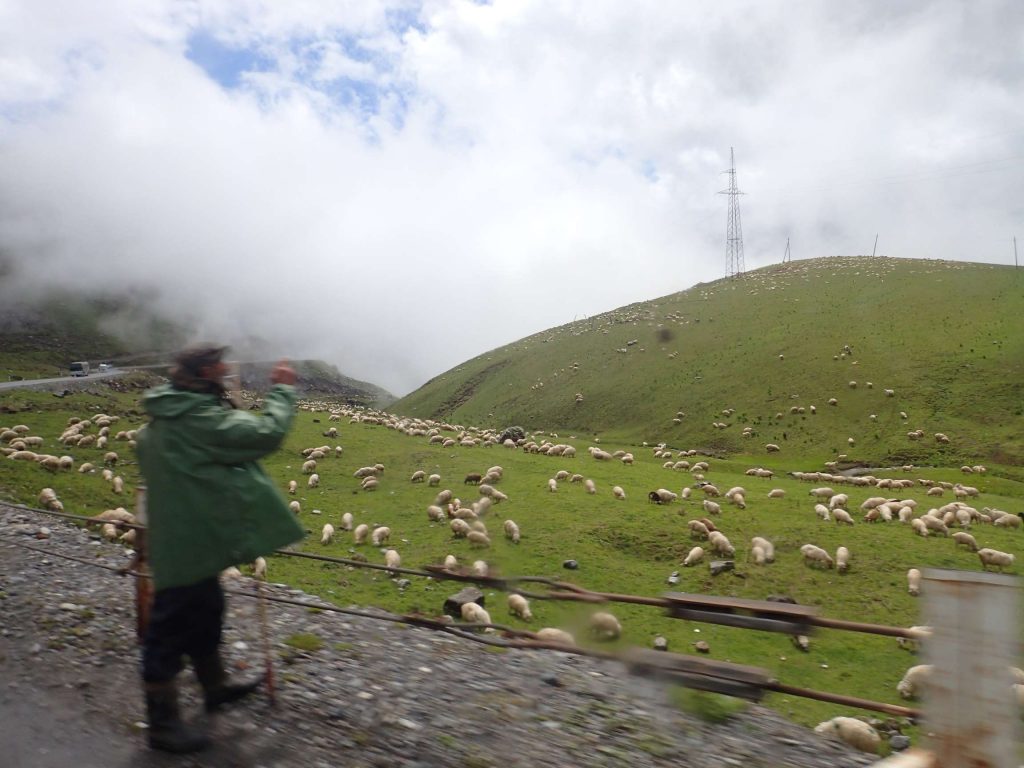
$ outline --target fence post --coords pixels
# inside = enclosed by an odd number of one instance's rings
[[[950,570],[930,569],[925,571],[923,587],[925,623],[933,628],[932,636],[922,644],[926,662],[934,666],[924,697],[924,729],[928,736],[924,747],[932,752],[935,768],[1016,768],[1019,764],[1016,753],[1019,710],[1009,667],[1017,665],[1019,624],[1018,611],[1018,579],[1000,574]]]

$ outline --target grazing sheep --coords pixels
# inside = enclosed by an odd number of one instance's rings
[[[994,521],[994,525],[999,527],[1014,528],[1020,528],[1022,525],[1022,519],[1016,515],[1007,514]]]
[[[432,521],[440,522],[446,519],[446,515],[444,510],[442,507],[435,505],[430,505],[427,509],[428,519]]]
[[[614,486],[612,490],[613,495],[616,499],[621,500],[626,500],[626,495],[623,489],[619,486]]]
[[[784,498],[786,492],[782,489],[771,489],[768,494],[768,498]]]
[[[725,557],[733,557],[735,553],[735,549],[727,537],[719,531],[713,531],[709,533],[709,541],[712,549]]]
[[[774,562],[774,546],[772,542],[762,537],[756,536],[751,539],[752,547],[756,546],[761,548],[764,551],[766,562]]]
[[[606,612],[597,612],[590,617],[590,628],[596,640],[603,641],[610,641],[618,639],[621,635],[622,628],[620,622],[613,614]]]
[[[584,480],[584,485],[585,489],[588,494],[596,494],[596,485],[592,479],[588,478]]]
[[[710,531],[703,522],[696,520],[690,520],[688,523],[688,527],[692,536],[703,539],[707,539]]]
[[[317,473],[314,473],[309,476],[307,483],[309,488],[314,488],[318,487],[320,478]]]
[[[297,483],[294,479],[288,482],[288,493],[291,495],[295,495],[297,490]]]
[[[776,444],[770,443],[765,445],[766,451],[770,453],[774,452],[778,452],[782,449]]]
[[[440,475],[435,473],[429,476],[427,482],[428,486],[433,487],[438,486],[441,479]]]
[[[455,570],[458,566],[457,558],[453,554],[449,554],[445,556],[444,565],[445,569],[450,570]]]
[[[896,687],[900,696],[905,699],[914,699],[920,696],[928,681],[933,671],[933,665],[916,665],[908,669],[901,680]]]
[[[683,562],[683,566],[692,566],[699,562],[703,559],[705,552],[703,548],[699,546],[696,546],[691,549]]]
[[[112,489],[112,493],[119,494],[123,493],[124,483],[123,479],[119,476],[115,476],[111,481]]]
[[[881,743],[881,738],[874,728],[860,720],[854,718],[839,716],[818,724],[813,730],[817,733],[829,737],[835,738],[861,751],[876,754]]]
[[[113,466],[117,464],[119,460],[119,457],[117,453],[113,451],[108,451],[110,452],[105,453],[103,459],[104,464],[108,466]]]
[[[401,558],[397,550],[390,548],[384,552],[385,564],[388,568],[399,568],[401,565]]]
[[[302,464],[302,473],[307,475],[311,474],[316,470],[317,464],[316,460],[311,459],[306,461]]]
[[[289,510],[294,514],[299,514],[301,511],[301,505],[298,500],[294,500],[289,503]]]
[[[491,547],[491,541],[486,533],[476,530],[470,530],[466,537],[471,545],[474,545],[484,547]]]
[[[949,532],[947,527],[943,521],[930,515],[925,515],[920,518],[916,518],[915,522],[919,520],[926,526],[929,532],[934,531],[948,537]]]
[[[681,496],[684,500],[688,500],[691,496],[692,490],[690,487],[684,487],[681,491]]]
[[[832,557],[823,549],[811,544],[804,544],[800,549],[804,559],[805,564],[812,565],[815,563],[823,564],[828,568],[834,568],[834,563]]]
[[[349,512],[347,512],[342,515],[340,524],[342,529],[346,531],[351,531],[353,526],[353,515]]]
[[[703,509],[709,514],[721,514],[721,508],[719,504],[706,499],[702,501]]]
[[[257,557],[253,563],[253,578],[265,580],[267,576],[267,561],[262,557]]]
[[[1001,573],[1004,567],[1012,567],[1015,559],[1015,555],[989,548],[984,548],[977,551],[983,570],[988,570],[988,566],[996,566]]]
[[[828,505],[829,509],[846,508],[849,500],[848,494],[843,493],[832,495],[829,500]]]
[[[327,545],[332,541],[335,531],[334,527],[329,522],[323,526],[322,532],[321,545]]]
[[[854,525],[854,521],[851,515],[840,507],[832,511],[833,518],[837,524],[844,523],[850,525]]]
[[[660,488],[652,492],[649,495],[650,500],[660,504],[671,503],[677,500],[678,496],[673,492],[664,488]],[[650,498],[652,495],[657,498]]]
[[[361,488],[365,491],[372,491],[376,490],[379,485],[379,482],[376,477],[367,477],[362,480],[361,484]]]
[[[913,637],[901,637],[897,639],[897,643],[900,648],[913,652],[917,652],[919,645],[919,641],[926,639],[932,635],[932,628],[928,626],[914,626],[909,628],[909,632],[913,633]]]
[[[381,526],[373,529],[371,536],[371,541],[374,547],[379,547],[390,539],[391,529],[386,526]]]
[[[419,482],[424,482],[426,478],[426,473],[422,470],[417,470],[412,474],[410,478],[410,482],[414,483]]]
[[[952,538],[956,546],[962,545],[966,546],[970,551],[975,552],[979,551],[978,544],[972,535],[965,532],[959,531],[952,534]]]
[[[512,543],[518,544],[520,541],[520,531],[518,525],[510,519],[505,520],[503,525],[505,536],[512,541]]]
[[[460,610],[464,622],[471,624],[491,624],[491,619],[488,612],[481,606],[474,602],[463,603]]]
[[[908,593],[912,596],[919,596],[920,592],[921,578],[921,571],[915,568],[912,568],[907,571]]]
[[[528,600],[520,594],[513,593],[508,595],[507,601],[510,613],[517,616],[525,621],[531,621],[533,617],[530,609]]]
[[[830,521],[830,511],[828,507],[823,504],[819,503],[814,506],[816,515],[824,521]]]
[[[446,489],[439,492],[435,497],[434,504],[438,506],[444,506],[453,500],[453,491]]]
[[[747,558],[752,561],[757,565],[764,565],[766,562],[766,556],[764,550],[761,546],[753,545]]]
[[[456,518],[450,521],[449,525],[455,538],[465,538],[470,531],[471,530],[469,524],[463,519]]]
[[[575,638],[569,633],[558,628],[544,627],[535,634],[538,640],[555,643],[568,646],[576,646]]]
[[[482,560],[477,560],[472,563],[471,571],[474,576],[483,577],[487,577],[489,573],[489,568],[486,562]]]
[[[354,543],[357,545],[365,544],[371,530],[367,524],[359,524],[354,531]]]
[[[850,558],[850,551],[844,546],[840,546],[837,550],[835,559],[837,572],[844,573],[848,570]]]
[[[550,478],[547,482],[549,492],[557,492],[558,483],[554,478]]]
[[[928,527],[922,518],[916,518],[910,521],[911,526],[914,532],[922,537],[929,537]]]
[[[80,473],[91,473],[95,471],[95,466],[91,463],[87,462],[80,465],[78,471]]]

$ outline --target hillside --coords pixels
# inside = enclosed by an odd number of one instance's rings
[[[852,461],[868,463],[1019,463],[1024,457],[1024,279],[1012,267],[958,262],[861,257],[832,257],[776,265],[557,327],[481,355],[441,375],[391,406],[394,412],[470,424],[509,425],[705,449],[717,452],[756,452],[769,442],[779,444],[783,451],[815,458],[846,452]],[[950,443],[936,443],[935,432],[948,434]],[[913,440],[906,433],[920,429],[926,437]],[[753,444],[740,435],[750,426]]]

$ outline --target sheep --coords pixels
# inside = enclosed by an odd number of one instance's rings
[[[785,490],[776,488],[769,491],[767,495],[768,497],[773,499],[778,498],[785,498]]]
[[[568,646],[576,646],[575,638],[569,633],[563,630],[549,627],[544,627],[536,633],[536,640],[545,641]]]
[[[517,616],[525,621],[531,621],[533,617],[530,609],[528,600],[520,594],[513,593],[508,595],[507,601],[510,613]]]
[[[355,529],[353,533],[354,537],[354,543],[357,545],[365,544],[371,530],[367,524],[360,524]]]
[[[699,562],[703,559],[705,552],[703,548],[699,546],[696,546],[691,549],[683,562],[683,566],[689,567]]]
[[[696,520],[689,520],[688,525],[691,535],[703,539],[707,539],[710,531],[703,522]]]
[[[854,521],[850,514],[841,508],[838,508],[832,511],[833,520],[838,524],[843,523],[850,525],[854,525]]]
[[[910,523],[913,531],[922,537],[928,537],[929,534],[927,526],[922,518],[914,518]]]
[[[988,548],[984,548],[977,551],[983,570],[988,570],[988,566],[996,566],[1001,573],[1004,567],[1012,567],[1015,559],[1015,555]]]
[[[307,483],[309,488],[314,488],[318,487],[320,478],[318,473],[314,473],[309,476]]]
[[[471,545],[474,545],[484,547],[490,547],[491,543],[490,539],[486,533],[476,530],[470,530],[466,537]]]
[[[453,500],[453,491],[446,489],[439,492],[435,497],[434,504],[438,506],[444,506]]]
[[[952,538],[956,546],[963,545],[967,547],[971,551],[976,553],[979,549],[978,544],[972,535],[965,532],[959,531],[952,534]]]
[[[335,531],[334,527],[329,522],[323,526],[322,532],[321,545],[328,545],[333,539]]]
[[[650,493],[648,498],[658,504],[670,503],[676,501],[678,497],[674,492],[663,488],[660,488]],[[651,496],[657,497],[652,499]]]
[[[449,525],[455,538],[465,538],[470,531],[469,524],[464,520],[456,518],[450,521]]]
[[[809,491],[809,495],[815,496],[816,498],[823,499],[830,499],[836,495],[834,490],[829,487],[820,487],[818,488],[814,488]]]
[[[78,472],[83,474],[95,472],[95,468],[93,464],[88,462],[85,462],[79,466]]]
[[[811,544],[804,544],[800,549],[804,559],[805,564],[810,565],[817,563],[825,564],[827,568],[834,568],[834,563],[832,557],[823,549]]]
[[[442,507],[435,505],[431,505],[427,507],[428,519],[431,521],[440,522],[446,519],[446,515],[444,510]]]
[[[584,482],[585,491],[589,494],[596,494],[596,485],[592,479],[587,478]]]
[[[362,480],[361,484],[361,488],[365,491],[372,491],[376,490],[379,485],[379,482],[376,477],[367,477]]]
[[[558,483],[553,477],[547,480],[548,491],[553,493],[557,491]]]
[[[919,596],[920,592],[921,578],[921,572],[916,568],[912,568],[907,571],[908,593],[912,596]]]
[[[120,476],[116,476],[111,479],[112,492],[116,494],[120,494],[123,492],[124,484],[124,480]]]
[[[510,519],[506,519],[503,525],[505,536],[512,541],[512,543],[518,544],[520,541],[520,531],[518,525]]]
[[[294,479],[288,482],[288,493],[291,495],[295,495],[297,491],[297,483]]]
[[[829,509],[846,508],[848,504],[849,498],[847,494],[842,493],[840,494],[836,494],[830,497],[828,504]]]
[[[826,522],[830,520],[830,511],[828,507],[823,504],[817,503],[814,508],[816,515]]]
[[[410,478],[410,482],[415,483],[420,482],[424,482],[426,477],[425,471],[421,470],[417,470],[412,474]]]
[[[482,560],[477,560],[472,563],[471,571],[473,575],[483,578],[487,577],[489,573],[489,568],[486,562]]]
[[[706,499],[702,503],[703,509],[709,514],[721,514],[721,508],[719,504]]]
[[[351,531],[353,526],[353,515],[349,512],[347,512],[342,515],[340,525],[343,530],[347,531]]]
[[[778,452],[782,449],[776,444],[770,443],[765,445],[766,451],[770,453]]]
[[[928,626],[913,626],[908,629],[914,635],[911,637],[901,637],[897,639],[897,643],[900,648],[914,652],[918,650],[920,640],[926,639],[932,635],[932,628]]]
[[[291,513],[298,515],[301,511],[301,503],[297,500],[292,500],[288,506]]]
[[[850,557],[850,551],[844,546],[840,546],[837,550],[835,559],[837,572],[844,573],[848,570]]]
[[[444,564],[444,568],[448,570],[455,570],[458,566],[457,558],[453,554],[449,554],[445,556]]]
[[[488,612],[481,606],[474,602],[463,603],[460,610],[463,620],[470,624],[491,624],[491,619]]]
[[[707,517],[702,517],[699,521],[706,527],[709,532],[712,531],[718,530],[716,525]]]
[[[850,717],[838,716],[817,725],[814,729],[816,733],[826,736],[831,736],[861,751],[876,754],[881,743],[881,738],[874,728],[860,720]]]
[[[390,548],[384,552],[385,562],[386,566],[391,569],[399,568],[401,565],[401,558],[397,550]]]
[[[613,486],[612,491],[614,497],[619,500],[626,500],[626,495],[623,489],[619,486]]]
[[[613,614],[606,612],[596,612],[590,618],[590,628],[595,638],[600,641],[610,641],[618,639],[621,635],[622,628],[620,622]]]
[[[257,579],[266,580],[267,574],[267,561],[262,556],[256,558],[253,563],[253,577]]]
[[[900,696],[905,699],[915,699],[920,695],[927,684],[929,678],[933,671],[933,665],[917,665],[909,668],[905,673],[903,677],[896,687]]]
[[[376,466],[365,466],[359,468],[353,473],[353,477],[359,479],[364,479],[364,478],[377,475],[379,471]],[[304,467],[305,472],[305,464]]]
[[[752,560],[756,565],[764,565],[766,561],[766,556],[764,550],[761,546],[756,545],[751,548],[747,559]]]
[[[706,497],[718,497],[721,495],[719,489],[711,483],[706,483],[700,486],[700,487]]]
[[[576,474],[571,475],[570,480],[569,478],[570,483],[582,483],[584,480],[584,476],[581,474],[576,473]]]
[[[948,537],[949,532],[947,527],[943,521],[930,515],[925,515],[920,518],[916,518],[915,521],[919,520],[926,526],[929,532],[934,531]]]
[[[725,557],[733,557],[735,553],[735,549],[727,537],[719,531],[709,532],[709,541],[712,549]]]
[[[74,459],[70,456],[63,456],[59,457],[58,461],[59,467],[62,470],[68,471],[72,469],[74,464]]]
[[[774,562],[774,545],[768,540],[762,537],[756,536],[751,539],[752,546],[758,546],[764,551],[766,562]]]
[[[428,487],[436,487],[440,484],[441,476],[435,473],[430,475],[427,480]]]
[[[994,525],[999,527],[1014,528],[1020,528],[1022,525],[1022,520],[1017,515],[1007,514],[994,521]]]
[[[374,528],[371,535],[371,541],[374,547],[379,547],[390,539],[391,529],[386,526],[379,526],[381,527]]]
[[[914,510],[912,507],[904,505],[900,507],[897,514],[900,522],[905,523],[909,521],[913,518]]]
[[[681,496],[684,500],[688,500],[690,498],[692,490],[690,487],[685,487],[681,489]]]

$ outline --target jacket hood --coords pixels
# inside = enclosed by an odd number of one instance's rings
[[[142,401],[143,406],[148,414],[154,418],[177,418],[198,407],[218,401],[215,395],[200,393],[176,389],[167,383],[152,389],[145,394]]]

